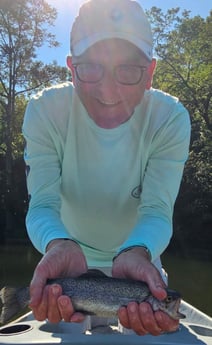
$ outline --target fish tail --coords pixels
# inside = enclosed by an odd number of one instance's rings
[[[29,289],[27,288],[21,288],[5,287],[0,290],[1,309],[0,320],[0,324],[3,324],[7,322],[17,314],[28,305],[29,299]]]

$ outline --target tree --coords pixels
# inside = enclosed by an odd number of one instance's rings
[[[207,248],[212,219],[211,215],[212,185],[212,177],[211,173],[212,159],[211,153],[212,149],[212,111],[211,107],[212,87],[212,12],[205,20],[199,16],[190,19],[188,11],[184,11],[179,18],[179,8],[169,10],[165,15],[160,9],[153,7],[148,14],[152,23],[154,32],[155,47],[155,51],[158,57],[158,65],[154,80],[154,86],[162,89],[178,97],[187,108],[191,116],[192,127],[192,131],[190,151],[190,156],[185,169],[183,181],[180,193],[176,203],[175,222],[177,231],[175,233],[179,238],[188,240],[190,244]],[[199,236],[204,228],[204,236]],[[197,240],[201,238],[201,242]]]
[[[1,0],[0,7],[0,59],[1,63],[0,76],[0,136],[1,140],[0,147],[0,154],[4,156],[5,164],[4,170],[5,174],[3,181],[6,186],[5,190],[6,192],[5,200],[6,206],[6,231],[8,232],[13,225],[11,222],[12,216],[10,212],[11,196],[13,187],[12,174],[14,157],[17,153],[17,141],[21,142],[20,130],[21,118],[20,109],[23,116],[25,102],[24,97],[34,90],[66,78],[66,69],[58,67],[55,61],[48,65],[36,60],[37,56],[37,49],[47,42],[49,46],[55,48],[60,44],[55,40],[55,36],[48,32],[48,27],[52,26],[57,15],[57,11],[44,0]]]
[[[177,94],[180,99],[189,109],[192,114],[197,114],[204,120],[205,124],[210,131],[212,130],[212,116],[211,111],[212,89],[212,12],[205,20],[199,16],[189,19],[187,11],[182,13],[182,19],[175,15],[180,10],[178,9],[168,11],[173,14],[171,17],[175,24],[173,29],[169,33],[162,34],[160,29],[160,35],[156,29],[157,41],[156,52],[159,58],[157,74],[157,83],[164,87],[172,93]],[[157,17],[159,26],[160,20],[165,21]],[[155,16],[155,12],[152,12],[152,16]]]

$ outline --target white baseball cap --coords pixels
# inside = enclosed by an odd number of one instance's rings
[[[71,36],[71,54],[74,56],[79,56],[85,52],[89,47],[98,42],[107,39],[117,38],[127,40],[139,48],[150,61],[152,59],[153,49],[153,43],[151,27],[149,22],[142,8],[136,1],[130,0],[89,0],[82,5],[72,27]]]

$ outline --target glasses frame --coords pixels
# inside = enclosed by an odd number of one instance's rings
[[[121,65],[114,66],[113,69],[113,77],[115,81],[122,85],[136,85],[140,83],[143,78],[144,74],[144,73],[147,69],[147,66],[138,65],[132,64],[119,64]],[[77,63],[73,64],[73,66],[75,70],[77,78],[77,79],[83,83],[95,84],[99,82],[103,79],[105,71],[105,69],[104,65],[97,63],[87,63],[83,62],[85,63]],[[122,66],[128,66],[137,67],[139,68],[141,72],[139,73],[141,74],[139,79],[135,82],[131,83],[127,83],[121,82],[116,78],[116,74],[115,70],[119,67],[121,67]],[[86,81],[81,78],[80,78],[77,68],[81,65],[97,65],[102,67],[102,71],[101,76],[98,80],[94,81]]]

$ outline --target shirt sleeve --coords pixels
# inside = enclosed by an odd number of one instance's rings
[[[163,252],[168,245],[172,235],[172,220],[174,204],[178,193],[180,184],[182,177],[184,166],[188,156],[190,137],[190,122],[189,115],[185,108],[179,103],[177,103],[169,119],[158,131],[152,140],[152,146],[149,158],[147,164],[143,180],[141,183],[142,188],[140,204],[138,208],[138,220],[130,235],[118,250],[120,251],[130,246],[139,245],[144,245],[150,250],[153,262]]]
[[[28,233],[31,240],[34,245],[40,252],[44,253],[47,245],[52,240],[58,238],[70,238],[60,218],[60,209],[61,205],[60,192],[61,177],[62,151],[62,140],[53,140],[53,136],[59,138],[60,134],[57,129],[48,120],[48,112],[42,104],[42,101],[33,98],[29,103],[26,110],[23,126],[23,132],[26,142],[25,154],[24,156],[27,168],[27,185],[30,199],[29,208],[26,219],[26,224]]]

